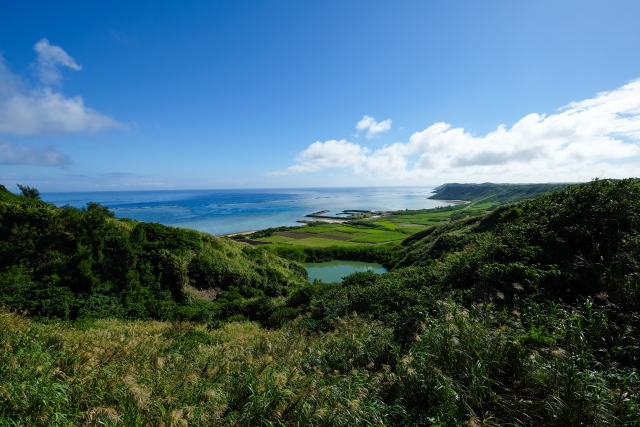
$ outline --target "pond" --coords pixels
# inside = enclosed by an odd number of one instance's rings
[[[326,283],[342,282],[342,278],[356,272],[372,271],[377,274],[381,274],[387,271],[382,265],[376,263],[372,263],[353,261],[348,261],[334,260],[334,261],[319,263],[306,263],[306,268],[308,273],[309,281],[313,282],[316,278]]]

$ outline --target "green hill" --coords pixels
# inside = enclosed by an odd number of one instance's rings
[[[266,322],[279,306],[276,299],[306,282],[306,272],[302,266],[266,252],[254,251],[244,245],[195,231],[116,218],[106,207],[93,203],[82,209],[70,207],[57,208],[36,198],[15,195],[0,187],[0,303],[39,316],[67,319],[104,317],[170,319],[210,321],[236,315]]]
[[[475,202],[490,202],[507,203],[535,197],[548,193],[560,190],[571,184],[562,183],[552,184],[495,184],[491,183],[471,184],[447,183],[435,188],[433,195],[429,197],[430,199],[443,200],[461,200]]]
[[[403,242],[391,273],[384,276],[371,276],[367,279],[375,283],[393,280],[404,285],[412,281],[397,278],[418,274],[425,279],[418,287],[466,299],[470,303],[494,299],[495,293],[500,293],[505,304],[513,304],[515,298],[529,297],[545,302],[581,304],[587,299],[601,297],[621,311],[633,310],[640,305],[640,283],[636,278],[640,270],[638,255],[640,251],[640,184],[633,179],[619,182],[598,181],[578,186],[570,186],[561,191],[511,205],[502,206],[483,217],[473,217],[429,228],[412,235]],[[359,307],[359,314],[368,311],[367,305]]]

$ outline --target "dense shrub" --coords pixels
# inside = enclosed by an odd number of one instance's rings
[[[164,226],[159,224],[115,219],[113,213],[99,204],[89,203],[86,208],[78,209],[68,206],[57,208],[39,200],[32,189],[22,190],[25,195],[17,196],[0,187],[0,304],[38,316],[64,319],[112,317],[196,320],[207,321],[230,311],[223,308],[224,302],[212,303],[198,302],[198,291],[216,289],[211,295],[234,288],[239,290],[242,300],[261,296],[278,297],[285,294],[287,288],[302,286],[306,281],[306,273],[303,267],[263,251],[259,251],[197,231]],[[266,321],[269,315],[265,314],[261,317]]]

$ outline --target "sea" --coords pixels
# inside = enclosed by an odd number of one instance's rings
[[[433,188],[417,187],[360,187],[354,188],[269,189],[215,190],[177,190],[45,193],[40,194],[43,200],[58,206],[69,205],[79,208],[84,207],[89,202],[96,202],[110,208],[117,217],[124,217],[142,221],[194,229],[216,235],[258,230],[271,227],[301,225],[298,221],[307,219],[304,215],[326,210],[323,215],[338,216],[345,210],[391,211],[410,209],[424,209],[450,205],[451,203],[428,199]]]

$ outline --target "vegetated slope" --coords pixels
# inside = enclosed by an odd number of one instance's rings
[[[506,203],[513,202],[528,198],[532,198],[563,189],[570,184],[561,183],[547,184],[496,184],[492,183],[472,184],[446,183],[434,189],[435,194],[429,197],[430,199],[443,200],[461,200],[475,202],[489,202]]]
[[[280,309],[300,316],[278,329],[265,330],[252,323],[215,324],[215,331],[193,324],[125,323],[101,321],[62,325],[32,322],[12,314],[0,315],[0,373],[1,416],[17,425],[42,425],[55,418],[62,425],[92,424],[239,425],[366,425],[429,426],[462,425],[581,426],[640,425],[640,324],[639,305],[640,182],[626,180],[617,182],[596,181],[498,209],[483,217],[459,220],[412,235],[391,254],[396,266],[387,274],[358,273],[350,276],[341,284],[306,284],[289,293]]]
[[[596,181],[589,184],[568,187],[562,191],[512,205],[503,206],[480,218],[470,218],[430,228],[415,234],[404,241],[398,261],[390,274],[382,276],[368,275],[352,276],[346,284],[355,280],[372,284],[393,281],[402,287],[415,288],[417,292],[456,295],[469,302],[487,301],[499,293],[501,302],[511,306],[517,297],[534,297],[537,301],[565,302],[581,304],[587,299],[598,296],[609,304],[614,304],[620,313],[636,310],[640,303],[640,182],[633,180],[625,180],[620,182]],[[356,311],[361,312],[370,309],[365,305]],[[344,310],[355,309],[352,302]]]
[[[326,287],[311,308],[317,321],[324,326],[357,311],[359,317],[378,320],[392,328],[395,342],[402,347],[407,361],[402,369],[412,369],[396,396],[411,413],[412,423],[431,418],[461,422],[465,409],[481,418],[487,411],[507,423],[530,425],[611,425],[624,419],[631,425],[640,425],[638,369],[640,365],[640,184],[633,179],[617,182],[597,181],[501,208],[481,218],[471,218],[420,232],[405,240],[404,257],[390,273],[381,276],[363,273],[352,275],[339,286]],[[607,397],[625,388],[625,402]],[[583,421],[586,413],[602,418]]]
[[[517,282],[529,292],[545,292],[548,296],[583,297],[592,296],[604,291],[628,307],[639,302],[636,277],[640,270],[638,259],[640,223],[640,183],[634,179],[619,182],[595,181],[589,184],[568,187],[561,191],[511,205],[503,206],[483,217],[464,220],[443,227],[427,229],[403,241],[405,256],[400,265],[419,265],[432,267],[440,263],[454,263],[455,278],[445,279],[449,285],[482,291],[492,288],[500,289],[511,294],[512,283]]]
[[[306,283],[306,272],[302,266],[265,252],[257,252],[230,241],[195,231],[117,218],[105,207],[90,202],[85,210],[69,207],[57,208],[33,197],[17,196],[0,186],[0,303],[39,316],[73,319],[80,317],[111,317],[173,319],[209,321],[234,315],[243,315],[265,322],[277,308],[277,298],[285,294],[288,288]]]

